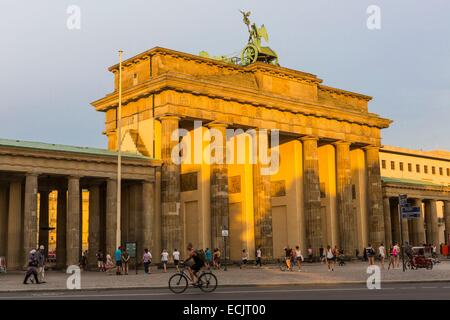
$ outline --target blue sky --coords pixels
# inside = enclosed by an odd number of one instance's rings
[[[0,14],[0,94],[0,137],[6,138],[100,147],[106,147],[106,139],[101,133],[104,126],[104,114],[95,112],[89,103],[112,91],[112,75],[106,69],[117,62],[117,50],[122,48],[127,58],[153,47],[160,46],[196,54],[204,49],[213,54],[226,54],[239,51],[247,41],[247,35],[239,9],[252,10],[251,20],[266,25],[270,39],[269,45],[278,52],[282,66],[316,74],[328,85],[373,96],[369,106],[370,111],[395,121],[390,128],[383,131],[383,143],[417,149],[450,149],[450,1],[442,0],[421,1],[417,0],[375,1],[356,0],[276,1],[259,0],[245,1],[188,0],[178,1],[136,0],[118,1],[96,0],[43,0],[37,1],[7,0],[2,2]],[[367,7],[373,4],[381,8],[381,30],[370,30],[366,28]],[[65,26],[68,16],[66,12],[68,5],[78,5],[81,10],[81,30],[70,30]]]

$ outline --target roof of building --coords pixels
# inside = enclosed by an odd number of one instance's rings
[[[409,179],[399,178],[385,177],[381,177],[382,181],[386,183],[392,183],[407,184],[411,185],[428,186],[438,187],[442,187],[445,185],[442,185],[426,181]]]
[[[407,155],[419,157],[423,157],[449,161],[450,159],[450,151],[444,150],[434,150],[430,151],[416,150],[405,148],[394,146],[388,146],[386,145],[382,147],[381,152],[387,152]]]
[[[85,147],[55,144],[39,142],[29,141],[16,140],[4,139],[0,139],[0,147],[10,147],[31,149],[40,150],[54,151],[84,154],[100,156],[104,156],[117,157],[118,153],[107,149]],[[122,152],[122,156],[127,158],[142,159],[149,159],[151,158],[139,154],[127,152]]]

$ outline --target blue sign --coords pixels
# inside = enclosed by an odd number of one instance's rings
[[[401,207],[401,214],[402,218],[411,219],[416,219],[420,218],[421,214],[421,209],[420,207],[410,206],[404,206],[406,207]]]

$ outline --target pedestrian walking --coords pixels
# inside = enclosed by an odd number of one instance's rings
[[[167,267],[169,255],[166,249],[164,249],[161,254],[161,262],[163,265],[164,271],[166,274],[167,270]]]
[[[400,247],[398,243],[395,243],[393,250],[393,252],[395,263],[395,268],[400,268]]]
[[[143,259],[142,259],[144,266],[144,270],[145,274],[150,274],[150,266],[152,258],[152,256],[148,249],[146,247],[144,250]]]
[[[24,279],[23,284],[28,284],[28,280],[32,275],[36,284],[40,284],[41,283],[38,278],[37,268],[38,266],[38,260],[37,253],[35,249],[34,249],[30,251],[28,259],[28,268]],[[31,282],[34,283],[32,278]]]
[[[105,272],[107,272],[109,275],[110,271],[112,274],[113,269],[115,269],[115,263],[114,263],[110,254],[108,254],[106,255]]]
[[[115,255],[116,269],[116,275],[121,275],[122,259],[122,249],[120,245],[115,252],[114,257]]]
[[[214,249],[213,258],[214,265],[218,271],[219,270],[221,269],[221,252],[218,247]]]
[[[179,271],[180,252],[175,248],[174,252],[172,254],[173,259],[174,263],[175,266],[177,271]]]
[[[241,262],[240,269],[245,268],[246,268],[248,260],[248,252],[247,254],[246,249],[243,249],[242,251],[241,258]]]
[[[326,263],[326,258],[324,254],[324,249],[322,245],[321,246],[319,249],[319,256],[320,260],[322,263]]]
[[[380,261],[380,265],[383,270],[384,268],[384,263],[386,255],[386,250],[383,244],[384,243],[381,243],[378,249]]]
[[[309,245],[307,251],[308,251],[308,255],[309,263],[312,263],[313,261],[313,250],[311,246],[312,245]]]
[[[292,271],[292,260],[291,262],[292,256],[292,249],[288,246],[284,248],[285,253],[285,257],[284,259],[286,267],[288,271]]]
[[[301,251],[299,246],[297,245],[295,248],[295,259],[297,264],[298,270],[299,271],[301,271],[302,263],[304,260],[304,258]]]
[[[45,268],[46,260],[45,247],[42,245],[40,245],[39,250],[36,252],[38,264],[37,275],[38,273],[39,282],[44,283],[45,275]]]
[[[261,258],[262,260],[262,254],[261,247],[258,247],[256,251],[256,266],[262,267],[262,263]]]
[[[374,260],[375,252],[372,246],[370,245],[372,244],[368,244],[368,248],[367,246],[366,250],[367,258],[368,256],[369,265],[374,265]]]
[[[79,263],[81,270],[85,271],[86,269],[87,271],[88,261],[88,252],[86,249],[83,253],[82,251],[81,261],[80,259],[80,265]]]
[[[392,245],[389,250],[389,258],[388,271],[389,269],[390,271],[391,265],[394,270],[395,268],[395,262],[394,249],[394,245]]]
[[[336,258],[335,254],[330,245],[328,245],[326,251],[325,259],[327,264],[328,271],[334,271],[334,267]]]
[[[128,268],[130,257],[129,253],[128,253],[126,248],[125,247],[122,253],[122,269],[124,274],[127,275],[128,275]]]
[[[99,271],[101,272],[106,270],[105,269],[104,257],[103,253],[101,249],[100,248],[96,254],[98,270]]]
[[[208,270],[211,268],[212,262],[212,253],[210,249],[208,248],[206,248],[205,251],[205,264]]]

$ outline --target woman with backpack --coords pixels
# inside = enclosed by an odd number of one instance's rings
[[[395,262],[394,249],[394,245],[392,245],[389,250],[389,260],[388,271],[392,265],[393,270],[394,268],[395,270]]]
[[[334,271],[334,266],[336,258],[335,254],[333,253],[334,251],[332,250],[330,245],[328,245],[326,251],[325,257],[327,264],[328,267],[328,271]]]

